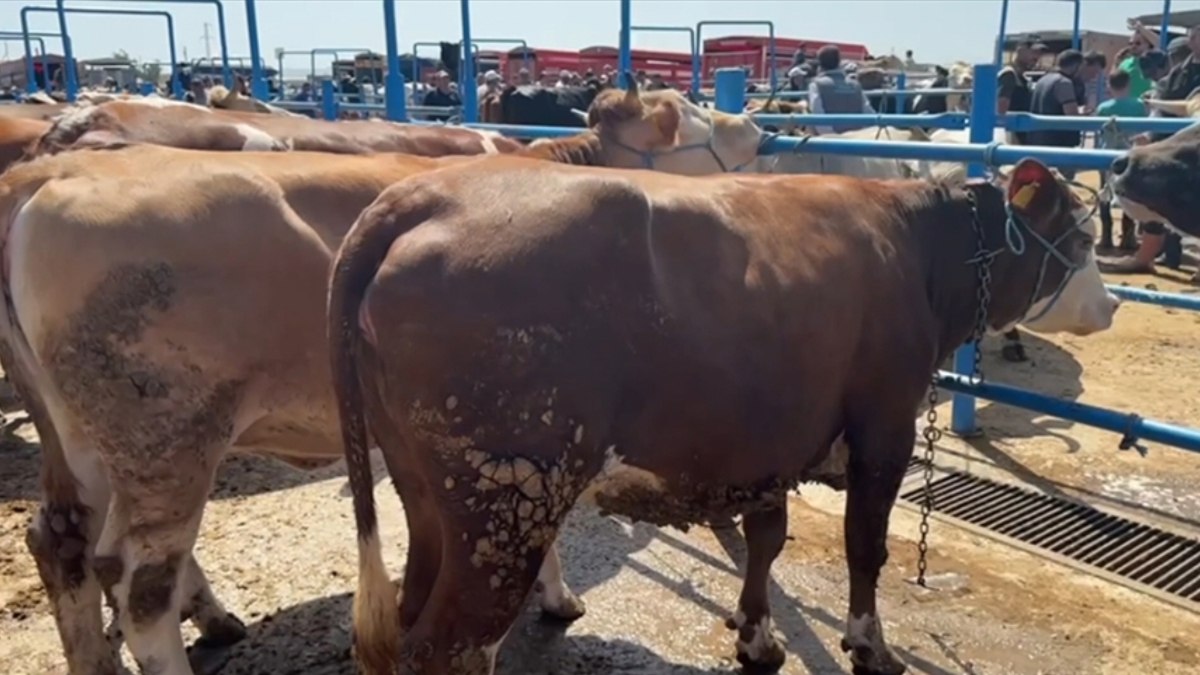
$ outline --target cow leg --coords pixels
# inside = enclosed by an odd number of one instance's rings
[[[747,568],[737,612],[726,624],[729,628],[737,631],[737,658],[747,672],[775,672],[781,668],[786,658],[785,651],[774,634],[771,624],[768,589],[772,564],[784,546],[787,533],[787,511],[785,506],[744,514],[743,528],[747,546]]]
[[[887,559],[887,533],[890,512],[896,499],[915,440],[915,432],[910,415],[901,415],[902,421],[890,425],[878,418],[887,418],[877,409],[878,419],[848,429],[846,436],[851,449],[847,471],[847,501],[844,529],[850,580],[850,602],[846,633],[842,640],[842,650],[850,652],[855,675],[899,675],[907,670],[905,665],[886,644],[876,605],[876,586],[880,571]]]
[[[116,654],[103,623],[102,608],[102,569],[94,566],[91,555],[104,523],[109,497],[108,482],[97,454],[78,441],[83,436],[64,434],[61,451],[53,431],[39,424],[44,439],[42,479],[43,490],[42,505],[28,528],[26,542],[44,584],[62,642],[68,670],[71,675],[114,675],[118,672]],[[70,465],[66,459],[68,452],[71,457]]]
[[[442,560],[443,541],[440,516],[436,508],[436,504],[423,480],[407,467],[391,468],[391,460],[389,456],[389,474],[398,477],[393,479],[404,505],[404,510],[408,526],[409,539],[399,611],[401,631],[406,632],[416,623],[427,602],[437,580]]]
[[[184,596],[186,600],[184,612],[201,634],[194,646],[204,648],[215,648],[229,646],[238,642],[246,637],[246,628],[243,622],[235,615],[227,611],[213,592],[203,571],[195,557],[191,554],[188,558]]]
[[[478,493],[476,512],[457,519],[446,505],[442,511],[444,531],[461,532],[461,539],[446,540],[440,569],[434,586],[416,624],[402,638],[400,675],[493,675],[498,648],[519,614],[525,599],[536,581],[548,548],[552,543],[558,523],[534,525],[528,522],[530,515],[508,500],[490,500]],[[490,520],[494,531],[487,529]]]
[[[1028,360],[1026,352],[1020,337],[1018,329],[1014,328],[1003,334],[1004,344],[1002,348],[1002,357],[1007,361],[1017,363],[1024,362]]]
[[[149,459],[140,453],[116,456],[115,471],[125,479],[115,489],[105,526],[97,546],[96,565],[106,569],[111,593],[119,610],[119,624],[124,639],[144,675],[192,675],[179,625],[187,597],[201,599],[192,605],[203,621],[221,620],[220,614],[213,614],[215,601],[192,554],[206,498],[219,460],[219,452],[200,451],[193,453],[171,452]],[[219,623],[221,631],[230,628]]]
[[[537,578],[536,587],[541,595],[541,605],[543,618],[565,622],[572,622],[582,617],[586,612],[585,605],[571,590],[567,585],[563,574],[561,561],[556,544],[552,544],[547,551]]]

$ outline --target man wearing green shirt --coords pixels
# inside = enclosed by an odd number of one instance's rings
[[[1136,77],[1127,70],[1122,69],[1110,74],[1108,78],[1108,85],[1110,98],[1099,105],[1096,114],[1103,117],[1143,117],[1147,115],[1146,107],[1141,100],[1134,87]],[[1141,70],[1139,65],[1137,72],[1141,77]]]
[[[1135,100],[1140,99],[1144,94],[1152,89],[1154,85],[1153,81],[1145,76],[1142,69],[1140,61],[1142,56],[1136,52],[1124,60],[1118,65],[1118,70],[1127,73],[1130,79],[1129,90],[1129,96]]]

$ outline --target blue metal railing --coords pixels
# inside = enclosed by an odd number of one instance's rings
[[[1200,431],[1191,428],[1145,419],[1139,416],[1054,397],[1002,384],[987,381],[974,383],[964,375],[939,371],[937,378],[937,385],[960,395],[968,395],[1073,421],[1121,434],[1130,439],[1142,439],[1200,453]]]
[[[1013,131],[1062,130],[1093,132],[1101,131],[1108,124],[1115,124],[1121,132],[1132,133],[1152,132],[1161,133],[1173,133],[1196,125],[1198,120],[1187,118],[1045,116],[1026,113],[1009,113],[1002,118],[998,118],[996,126]],[[793,115],[777,114],[755,114],[755,119],[761,124],[771,125],[824,126],[833,125],[855,127],[883,126],[916,127],[959,130],[969,128],[970,116],[965,113],[942,113],[930,115],[896,114],[865,115],[861,114],[797,114]]]
[[[177,3],[213,5],[216,9],[220,47],[223,63],[224,86],[232,88],[234,84],[232,73],[229,67],[227,33],[223,6],[220,0],[162,0]],[[256,96],[266,101],[267,95],[259,63],[257,25],[255,10],[255,0],[246,0],[249,35],[253,60],[252,69]],[[74,64],[73,46],[69,34],[66,16],[65,0],[55,0],[55,9],[58,15],[59,31],[62,37],[65,64]],[[78,82],[74,67],[67,67],[64,81],[68,101],[74,101],[78,92]],[[146,2],[152,0],[109,0],[113,2]],[[23,18],[22,22],[23,30],[27,32],[27,25]]]
[[[718,20],[698,22],[696,26],[696,49],[703,52],[703,27],[708,26],[730,26],[765,27],[768,31],[768,45],[767,54],[770,90],[774,91],[778,88],[776,38],[774,23],[770,21]],[[698,59],[698,54],[693,56]]]
[[[760,147],[760,153],[797,152],[934,160],[992,166],[1013,163],[1030,156],[1054,166],[1106,170],[1121,151],[1011,146],[999,143],[944,144],[862,141],[820,138],[801,139],[778,137]],[[1148,421],[1082,404],[1070,404],[1034,393],[989,383],[977,385],[964,384],[964,372],[943,375],[941,384],[956,391],[952,428],[961,434],[974,431],[974,396],[1025,407],[1115,431],[1137,434],[1147,439],[1192,450],[1200,450],[1196,431]],[[972,95],[978,115],[969,121],[974,128],[973,140],[990,141],[996,125],[994,106],[996,81],[996,67],[977,68]],[[1045,119],[1030,115],[1011,115],[1004,118],[1003,124],[1022,130],[1060,125],[1076,129],[1097,129],[1108,120],[1096,118]],[[717,94],[718,108],[740,111],[744,106],[744,71],[737,69],[739,77],[717,73],[718,89]],[[1126,299],[1194,310],[1195,298],[1110,286],[1111,291]],[[473,128],[486,129],[524,138],[549,138],[573,135],[579,130],[571,128],[473,124]],[[1124,130],[1174,131],[1190,124],[1189,120],[1117,119]],[[621,64],[629,64],[631,18],[630,0],[621,0]],[[389,0],[384,0],[385,28],[388,32],[389,60],[396,56],[394,11]],[[914,124],[914,120],[893,116],[867,116],[858,120],[867,124]],[[327,117],[336,117],[336,97],[327,94]],[[801,121],[787,116],[760,116],[760,121]],[[961,350],[956,355],[957,370],[965,372],[963,356],[970,354]],[[961,129],[962,121],[946,115],[943,122]],[[804,121],[830,121],[830,117],[807,116]],[[403,120],[403,116],[394,116],[394,108],[389,106],[389,118]],[[936,126],[923,118],[916,125]],[[728,89],[737,82],[743,83],[733,92]],[[998,41],[998,52],[1003,43],[1003,30]],[[1007,18],[1007,0],[1003,11]],[[398,93],[389,85],[388,91]]]
[[[23,32],[28,33],[28,14],[33,13],[56,13],[65,21],[65,14],[137,16],[161,17],[165,19],[167,26],[169,53],[171,66],[170,87],[173,97],[182,98],[183,92],[179,74],[176,46],[176,36],[173,17],[169,12],[158,10],[137,10],[64,7],[60,4],[58,8],[27,6],[20,9],[20,19]],[[64,47],[64,63],[65,73],[64,82],[68,86],[67,98],[71,101],[75,100],[75,94],[72,90],[72,82],[78,86],[75,62],[69,51],[70,39],[64,24],[61,30],[61,37]],[[26,58],[31,58],[27,49]]]
[[[699,96],[701,80],[701,61],[697,46],[695,29],[687,26],[653,26],[649,25],[641,26],[636,25],[630,27],[630,32],[651,32],[674,33],[683,33],[687,35],[689,40],[689,49],[691,56],[691,90],[695,96]]]
[[[42,67],[42,72],[46,82],[49,82],[49,74],[50,70],[45,43],[45,38],[52,38],[61,39],[61,35],[57,33],[39,32],[14,32],[2,31],[0,35],[0,41],[7,42],[21,42],[27,44],[31,42],[38,45],[40,59]],[[38,91],[35,65],[30,49],[26,49],[25,67],[26,73],[26,94],[32,94]]]

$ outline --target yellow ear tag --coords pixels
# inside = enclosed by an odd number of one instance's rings
[[[1040,187],[1039,181],[1024,185],[1020,188],[1011,200],[1012,204],[1021,209],[1026,209],[1030,203]]]

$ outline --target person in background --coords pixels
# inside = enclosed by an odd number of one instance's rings
[[[1098,105],[1096,115],[1104,117],[1143,117],[1147,115],[1146,107],[1142,100],[1132,96],[1132,77],[1128,71],[1117,69],[1108,75],[1107,85],[1111,98]],[[1119,128],[1102,131],[1100,147],[1107,149],[1128,149],[1133,144],[1133,133],[1122,133]],[[1110,202],[1102,199],[1099,205],[1099,214],[1102,224],[1102,237],[1098,245],[1102,248],[1112,248],[1113,221]],[[1128,249],[1136,247],[1134,238],[1135,224],[1127,214],[1122,214],[1121,233],[1121,248]],[[1102,189],[1107,178],[1107,171],[1102,176]]]
[[[1167,232],[1164,223],[1148,222],[1141,224],[1142,237],[1136,252],[1131,256],[1111,261],[1099,260],[1101,270],[1113,274],[1151,274],[1155,272],[1155,264],[1159,254],[1163,255],[1163,264],[1170,268],[1178,268],[1182,262],[1182,239],[1176,234]],[[1168,47],[1169,58],[1172,66],[1168,74],[1158,82],[1152,94],[1153,98],[1163,100],[1185,100],[1195,90],[1200,87],[1200,25],[1190,27],[1186,37],[1173,39]],[[1170,137],[1171,133],[1142,134],[1135,143],[1155,142]],[[1157,117],[1175,117],[1156,109],[1151,115]],[[1200,279],[1199,272],[1194,279]]]
[[[185,96],[185,101],[206,107],[209,105],[207,90],[204,81],[198,78],[192,78],[190,90]]]
[[[1077,116],[1081,114],[1080,87],[1077,81],[1083,66],[1084,55],[1077,50],[1069,49],[1062,52],[1056,57],[1056,69],[1042,76],[1033,87],[1031,99],[1031,113],[1044,116]],[[1081,142],[1081,132],[1073,130],[1037,130],[1026,133],[1028,145],[1059,147],[1078,147]],[[1060,172],[1069,180],[1073,179],[1075,170],[1063,168]]]
[[[532,85],[534,83],[532,75],[528,69],[523,67],[518,71],[517,82],[518,86]]]
[[[785,86],[785,90],[790,91],[807,91],[809,76],[805,69],[802,65],[795,65],[788,71],[787,76],[788,80]]]
[[[1133,21],[1130,25],[1134,32],[1128,46],[1120,51],[1114,58],[1117,69],[1128,73],[1131,79],[1129,89],[1130,96],[1135,99],[1140,98],[1154,87],[1154,78],[1148,77],[1141,67],[1141,57],[1153,49],[1153,45],[1158,44],[1158,36],[1144,28],[1139,22]]]
[[[1035,67],[1041,55],[1047,51],[1046,45],[1027,40],[1017,44],[1011,63],[998,74],[998,113],[1002,116],[1010,112],[1030,112],[1032,101],[1032,89],[1026,74]],[[1015,144],[1027,144],[1027,132],[1014,132],[1009,133]]]
[[[660,73],[655,73],[650,76],[647,91],[665,90],[671,88],[665,82],[663,77]]]
[[[819,72],[809,85],[809,105],[811,114],[875,114],[875,110],[870,104],[860,83],[854,80],[848,79],[842,68],[840,52],[836,46],[826,45],[819,50],[818,55]],[[816,126],[817,134],[839,133],[854,127],[833,126]]]
[[[437,72],[434,78],[435,87],[426,94],[423,102],[423,106],[434,107],[457,107],[462,105],[461,99],[456,91],[451,86],[451,79],[448,71],[442,70]],[[444,121],[449,119],[449,114],[430,114],[429,119],[437,121]]]
[[[359,96],[360,91],[359,87],[352,77],[348,74],[343,74],[340,81],[340,92],[343,96],[343,101],[349,103],[353,104],[362,102]]]
[[[291,100],[297,102],[311,102],[313,99],[311,82],[306,81],[300,85],[299,91],[292,96]]]
[[[905,54],[904,65],[906,69],[916,68],[917,64],[914,58],[914,54],[913,50],[907,50]]]
[[[919,94],[920,101],[914,108],[914,113],[938,114],[948,112],[947,94]],[[930,89],[949,89],[949,71],[938,64],[935,68],[935,78],[930,84]],[[913,92],[918,93],[919,89]]]
[[[1078,99],[1080,104],[1082,114],[1091,114],[1096,108],[1099,97],[1100,79],[1107,70],[1107,58],[1103,53],[1093,50],[1084,55],[1083,64],[1075,79]]]
[[[478,87],[477,92],[478,100],[482,100],[491,93],[498,93],[502,87],[502,79],[499,73],[494,70],[488,70],[482,77],[482,84]]]

